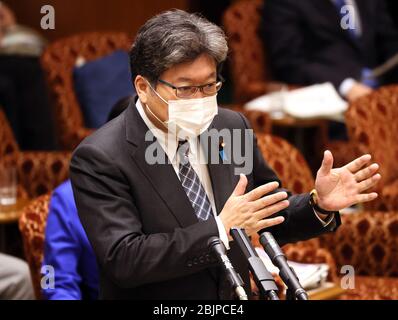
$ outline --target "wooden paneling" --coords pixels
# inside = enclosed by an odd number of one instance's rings
[[[40,31],[47,39],[52,40],[65,36],[84,31],[96,31],[107,30],[124,31],[134,35],[142,24],[150,17],[162,11],[173,8],[188,9],[188,0],[83,0],[4,0],[13,9],[20,24],[26,25]],[[40,23],[42,16],[40,10],[43,5],[52,5],[55,9],[55,30],[41,30]]]

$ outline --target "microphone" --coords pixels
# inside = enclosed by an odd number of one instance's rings
[[[231,228],[230,233],[233,238],[240,248],[244,255],[247,259],[249,264],[249,268],[254,277],[257,286],[261,292],[264,297],[267,297],[271,300],[279,300],[277,293],[278,289],[272,275],[266,268],[264,264],[253,247],[244,229],[235,227]]]
[[[226,253],[226,250],[224,245],[218,237],[214,236],[209,239],[208,245],[216,255],[218,259],[221,263],[229,281],[234,289],[236,294],[240,300],[249,300],[243,287],[244,283],[240,276],[235,270],[232,265]]]
[[[269,232],[263,232],[260,236],[260,241],[265,251],[270,258],[274,265],[280,270],[279,275],[284,282],[287,286],[293,296],[293,300],[295,296],[296,300],[308,300],[308,296],[305,290],[303,289],[293,268],[288,265],[286,258],[283,252],[271,233]]]

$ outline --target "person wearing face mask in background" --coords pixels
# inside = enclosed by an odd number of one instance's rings
[[[227,55],[228,49],[225,36],[222,29],[197,15],[178,10],[164,12],[148,20],[139,31],[130,52],[130,61],[133,80],[138,96],[122,115],[108,123],[82,142],[74,152],[70,167],[72,185],[79,216],[96,256],[100,271],[100,299],[236,299],[220,266],[208,247],[208,240],[216,235],[224,242],[233,265],[244,279],[246,292],[251,295],[248,265],[229,235],[230,227],[244,227],[249,237],[267,227],[281,244],[310,238],[336,229],[340,225],[339,210],[354,203],[373,200],[378,194],[364,192],[380,179],[377,164],[369,165],[370,155],[365,155],[342,168],[333,169],[333,155],[327,151],[312,194],[293,195],[279,188],[280,181],[264,160],[249,129],[248,121],[241,114],[218,107],[216,97],[222,83],[218,79],[219,70]],[[234,157],[234,152],[224,157],[222,152],[232,146],[241,155],[247,153],[248,172]],[[206,133],[222,131],[232,139],[220,141],[209,139]],[[215,146],[217,150],[216,158],[206,152]],[[152,161],[151,155],[166,161]]]

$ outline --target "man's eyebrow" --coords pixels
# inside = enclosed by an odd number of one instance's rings
[[[182,82],[193,82],[193,79],[184,77],[179,77],[178,79],[177,77],[177,81]],[[206,79],[210,79],[216,77],[216,72],[212,72]]]
[[[177,78],[177,81],[182,82],[192,82],[192,80],[193,79],[184,77],[181,77]]]

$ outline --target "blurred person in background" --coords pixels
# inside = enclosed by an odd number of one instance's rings
[[[35,31],[19,24],[15,16],[10,8],[0,1],[0,106],[3,107],[21,149],[26,150],[51,150],[55,148],[55,142],[52,115],[46,85],[40,63],[39,58],[47,42],[42,36]]]
[[[12,256],[7,255],[0,253],[0,300],[30,300],[34,299],[34,294],[29,268],[26,262]]]
[[[0,72],[0,106],[5,109],[5,114],[6,114],[16,136],[19,140],[19,130],[16,116],[17,100],[15,89],[12,82],[5,76]],[[8,30],[16,24],[14,15],[12,11],[0,1],[0,47],[4,37]]]
[[[398,52],[398,31],[389,13],[384,0],[273,0],[265,0],[260,30],[263,37],[273,79],[293,84],[307,85],[331,81],[340,94],[350,102],[369,93],[374,89],[385,84],[398,82],[398,68],[395,68],[380,78],[374,79],[366,78],[371,70],[387,60]],[[351,22],[352,28],[343,27],[346,22]],[[348,7],[350,16],[346,15]]]

